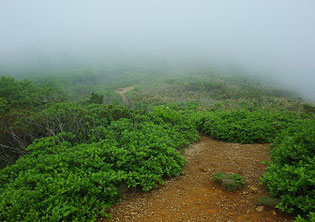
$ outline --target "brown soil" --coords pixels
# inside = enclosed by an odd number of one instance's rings
[[[266,190],[259,185],[259,179],[264,172],[265,168],[261,161],[269,160],[269,150],[268,145],[257,145],[228,143],[211,139],[206,137],[202,137],[201,141],[186,149],[185,156],[187,159],[187,163],[184,174],[179,177],[168,180],[157,189],[147,193],[141,192],[130,192],[123,195],[121,202],[117,204],[110,210],[113,215],[112,221],[116,222],[121,221],[130,222],[134,221],[141,222],[158,221],[165,222],[169,221],[192,222],[206,221],[209,222],[216,221],[221,222],[228,221],[232,222],[241,221],[261,222],[272,221],[293,221],[292,217],[282,214],[275,210],[256,206],[255,201],[259,196],[267,195]],[[237,173],[243,176],[248,184],[240,191],[230,192],[224,191],[221,186],[215,183],[211,179],[213,174],[219,171]]]
[[[122,96],[122,101],[125,102],[127,98],[126,95],[128,92],[134,89],[134,86],[128,86],[130,87],[122,88],[121,88],[117,90],[114,91],[118,93]]]

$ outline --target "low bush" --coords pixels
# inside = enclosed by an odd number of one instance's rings
[[[214,138],[230,142],[245,143],[269,143],[284,129],[297,122],[301,122],[301,118],[296,113],[290,112],[272,112],[260,110],[261,111],[254,111],[243,110],[239,111],[217,111],[205,113],[206,112],[201,113],[201,118],[195,118],[197,122],[196,124],[198,128],[200,128],[203,133]]]
[[[126,107],[119,104],[104,105],[98,104],[76,104],[69,102],[62,102],[43,107],[41,109],[29,110],[8,113],[0,117],[0,157],[4,157],[8,156],[13,157],[15,153],[18,156],[25,153],[25,149],[34,139],[49,136],[53,136],[63,132],[68,132],[75,134],[77,139],[82,142],[86,141],[90,130],[100,126],[105,126],[109,125],[111,121],[117,120],[121,118],[132,118],[134,115],[134,111]]]
[[[198,132],[180,116],[176,122],[165,116],[179,116],[171,110],[164,109],[158,112],[154,111],[152,113],[140,112],[130,119],[124,117],[114,121],[112,117],[104,125],[100,122],[95,123],[95,127],[91,127],[86,138],[82,140],[80,135],[65,132],[35,140],[26,150],[29,154],[25,155],[18,159],[16,163],[1,170],[0,175],[0,221],[96,221],[99,216],[108,217],[107,209],[114,204],[119,196],[119,187],[123,185],[148,191],[162,182],[164,178],[177,176],[183,172],[185,160],[176,149],[180,148],[199,139]],[[164,115],[157,115],[162,111]]]
[[[314,178],[315,172],[315,120],[310,120],[289,128],[279,135],[272,146],[271,155],[271,162],[267,164],[267,169],[262,179],[263,182],[267,187],[271,195],[280,198],[280,201],[276,207],[285,212],[290,213],[295,212],[305,214],[312,212],[314,212],[315,200],[315,182]],[[310,214],[314,216],[314,213]]]
[[[218,172],[213,175],[213,181],[222,185],[223,188],[228,191],[232,191],[241,189],[245,184],[244,178],[238,174],[228,173],[220,172]]]
[[[47,82],[42,84],[36,84],[29,80],[23,80],[19,81],[9,76],[2,76],[0,79],[0,103],[1,105],[1,100],[5,99],[6,106],[11,109],[15,108],[19,109],[37,107],[47,104],[59,101],[63,101],[65,98],[64,92],[51,82]]]
[[[304,218],[299,215],[295,218],[295,222],[314,222],[315,220],[315,212],[310,212],[306,217],[308,218]]]

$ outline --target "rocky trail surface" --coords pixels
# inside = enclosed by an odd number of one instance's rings
[[[269,150],[268,145],[254,144],[244,144],[228,143],[211,139],[203,136],[200,141],[186,149],[184,154],[187,160],[184,174],[178,177],[166,181],[155,190],[146,193],[138,191],[127,192],[122,198],[121,202],[116,204],[111,210],[112,216],[112,221],[116,222],[120,221],[129,222],[169,222],[177,221],[184,222],[197,222],[201,221],[214,222],[244,222],[293,221],[292,217],[282,214],[276,210],[255,205],[255,201],[259,196],[267,195],[267,191],[259,185],[260,181],[259,179],[264,173],[265,167],[262,161],[269,160]],[[246,185],[242,190],[231,192],[224,191],[221,186],[212,181],[212,175],[217,171],[237,173],[243,176],[246,181]]]

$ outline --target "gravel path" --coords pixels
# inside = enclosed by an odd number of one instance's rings
[[[242,221],[262,222],[273,221],[292,221],[292,217],[284,215],[275,210],[256,206],[254,201],[259,197],[267,194],[266,190],[259,185],[259,179],[264,172],[265,168],[261,161],[269,160],[269,150],[268,145],[250,144],[242,144],[228,143],[211,139],[203,136],[199,142],[186,149],[185,156],[187,159],[187,163],[184,174],[179,177],[168,180],[157,189],[147,193],[141,192],[129,191],[122,197],[122,201],[114,206],[111,210],[113,216],[112,221],[116,222],[120,221],[131,222],[155,222],[159,221],[164,222],[174,222],[178,221],[183,222],[193,221],[222,222],[227,221],[231,222]],[[247,182],[246,187],[239,191],[231,192],[226,192],[218,185],[211,180],[213,174],[219,171],[237,173],[243,176]]]
[[[116,92],[122,96],[122,101],[125,102],[127,98],[126,95],[128,92],[134,89],[134,86],[130,86],[125,88],[121,88],[117,90],[114,91]]]

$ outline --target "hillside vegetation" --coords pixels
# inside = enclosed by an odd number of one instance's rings
[[[0,155],[2,162],[0,177],[0,221],[96,221],[101,217],[110,217],[108,210],[118,199],[124,187],[148,191],[163,183],[164,179],[178,176],[183,173],[185,162],[180,150],[199,140],[201,134],[220,140],[239,143],[271,143],[271,162],[267,163],[267,170],[262,180],[270,192],[271,196],[281,198],[276,207],[284,212],[299,214],[297,221],[314,220],[315,192],[315,149],[315,109],[313,105],[305,102],[297,95],[287,90],[280,89],[243,77],[220,75],[204,72],[197,73],[137,72],[123,72],[119,69],[105,72],[80,72],[33,77],[29,80],[17,80],[11,77],[0,77]],[[135,89],[127,93],[127,101],[123,102],[119,94],[113,91],[132,85]]]

